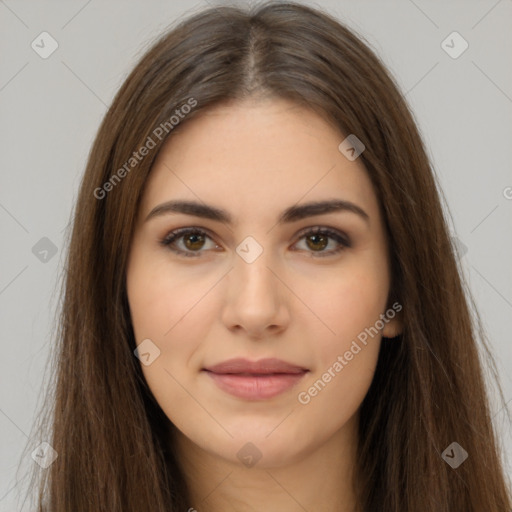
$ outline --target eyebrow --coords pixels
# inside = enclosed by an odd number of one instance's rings
[[[282,212],[278,219],[278,224],[284,224],[298,221],[305,218],[320,215],[337,212],[350,212],[356,214],[368,223],[369,221],[369,216],[361,207],[347,200],[335,199],[309,202],[301,205],[293,205]],[[230,213],[225,210],[209,205],[193,201],[183,200],[171,200],[155,206],[147,216],[144,222],[156,217],[167,214],[180,213],[212,220],[232,225],[233,219]]]

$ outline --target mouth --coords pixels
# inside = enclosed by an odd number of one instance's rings
[[[265,400],[281,394],[298,384],[309,370],[305,368],[277,359],[265,359],[253,362],[240,358],[231,360],[206,368],[202,369],[213,381],[219,389],[233,396],[248,400]]]

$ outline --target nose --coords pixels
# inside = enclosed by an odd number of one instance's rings
[[[283,284],[283,278],[280,274],[279,267],[271,258],[269,253],[265,251],[254,261],[248,264],[243,258],[236,256],[233,269],[228,273],[225,296],[225,301],[222,313],[222,321],[227,328],[233,331],[245,331],[246,335],[252,338],[264,338],[271,334],[274,335],[286,329],[290,321],[289,302],[289,291]]]

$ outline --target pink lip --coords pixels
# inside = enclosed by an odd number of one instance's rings
[[[238,357],[204,369],[219,388],[230,394],[241,398],[253,400],[267,399],[280,394],[297,384],[308,371],[307,369],[273,358],[264,359],[253,362]]]

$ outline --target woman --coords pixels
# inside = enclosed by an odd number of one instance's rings
[[[211,8],[188,19],[162,37],[141,60],[120,89],[98,132],[80,189],[69,253],[56,372],[54,407],[42,421],[56,457],[43,473],[38,506],[40,511],[156,511],[297,510],[405,512],[509,510],[511,503],[491,421],[477,341],[485,342],[478,327],[473,326],[432,171],[413,117],[393,80],[373,52],[354,33],[326,14],[298,4],[275,2],[247,11],[230,7]]]

